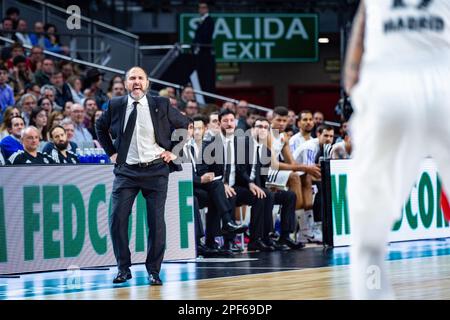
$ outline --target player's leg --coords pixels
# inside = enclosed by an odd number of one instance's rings
[[[351,257],[352,269],[351,275],[353,298],[364,299],[393,298],[384,261],[389,233],[395,220],[399,216],[403,204],[418,174],[418,170],[422,159],[419,147],[421,143],[423,132],[420,128],[419,116],[413,113],[414,103],[403,95],[398,93],[396,87],[390,89],[383,85],[383,88],[371,88],[371,91],[367,90],[364,96],[355,95],[354,101],[357,106],[355,113],[351,121],[352,137],[354,143],[353,164],[348,177],[348,196],[352,238]]]

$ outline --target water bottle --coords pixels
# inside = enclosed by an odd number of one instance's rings
[[[89,148],[84,148],[85,159],[85,163],[92,163],[92,156]]]
[[[280,218],[277,214],[277,217],[275,221],[274,231],[279,235],[281,234],[281,223]]]
[[[76,149],[76,153],[78,157],[80,163],[85,163],[85,157],[83,152],[82,149],[78,148]]]

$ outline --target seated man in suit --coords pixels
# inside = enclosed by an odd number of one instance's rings
[[[202,156],[203,140],[207,125],[207,119],[199,114],[192,119],[188,131],[188,138],[190,138],[183,148],[183,152],[186,156],[187,160],[192,163],[193,167],[194,199],[194,216],[197,244],[197,254],[210,257],[211,256],[232,255],[231,251],[219,247],[215,241],[215,237],[225,234],[235,234],[245,232],[248,226],[242,225],[237,225],[231,218],[232,207],[226,199],[223,181],[219,179],[215,179],[214,172],[207,172],[199,175],[197,166],[201,164]],[[202,224],[200,216],[199,209],[204,207],[208,207],[208,211],[206,217],[206,228],[205,245],[201,244],[200,239],[203,235]],[[222,230],[218,230],[216,221],[220,221],[221,218],[224,222]]]
[[[251,137],[249,140],[248,157],[247,164],[244,170],[249,177],[250,181],[254,181],[256,185],[262,187],[266,184],[272,156],[271,151],[267,146],[269,136],[270,122],[265,118],[256,118],[251,131]],[[281,220],[281,233],[278,241],[273,241],[269,238],[269,234],[273,231],[273,222],[272,215],[265,219],[264,228],[264,234],[263,241],[268,245],[272,245],[278,250],[301,249],[305,245],[301,243],[297,243],[290,238],[290,234],[295,231],[295,212],[296,196],[295,192],[288,190],[282,190],[272,189],[269,194],[273,197],[274,204],[281,206],[280,216]]]
[[[229,109],[223,109],[219,115],[219,120],[221,133],[217,135],[210,141],[205,143],[203,148],[204,160],[202,165],[199,169],[199,173],[210,172],[214,172],[215,176],[222,177],[226,196],[233,209],[231,213],[234,212],[235,206],[248,205],[252,206],[251,212],[250,231],[250,242],[248,246],[248,250],[272,251],[276,249],[272,246],[268,246],[262,241],[264,216],[271,215],[273,205],[272,198],[267,196],[268,191],[261,188],[244,176],[241,164],[245,164],[245,139],[234,135],[236,126],[235,113]],[[224,236],[224,248],[236,251],[239,250],[234,242],[234,236]]]

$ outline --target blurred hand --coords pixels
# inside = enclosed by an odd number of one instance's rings
[[[234,189],[227,184],[224,184],[225,192],[227,198],[232,198],[230,197],[236,196],[236,193]]]
[[[160,156],[166,163],[170,163],[168,162],[175,160],[177,158],[174,154],[169,151],[164,151],[164,152],[160,154]]]
[[[117,153],[114,154],[110,157],[111,163],[115,164],[116,163]]]
[[[320,179],[321,177],[321,169],[319,165],[317,164],[309,166],[304,170],[307,174],[310,174],[313,178]]]
[[[252,193],[254,195],[259,199],[266,198],[266,196],[265,192],[254,183],[250,183],[249,185],[249,189]]]
[[[214,173],[212,172],[208,172],[201,176],[201,182],[202,184],[211,182],[212,180],[213,182],[214,177]]]

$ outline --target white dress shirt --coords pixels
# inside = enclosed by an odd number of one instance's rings
[[[253,152],[253,158],[252,167],[251,171],[250,178],[251,181],[255,181],[256,169],[257,153],[256,153],[258,149],[257,149],[259,146],[259,158],[261,162],[262,152],[262,148],[263,144],[262,143],[258,143],[254,138],[253,140],[254,149]]]
[[[131,140],[126,160],[126,164],[133,164],[150,162],[160,157],[160,153],[166,151],[156,143],[153,124],[147,98],[145,95],[138,101],[137,107],[137,114],[136,123]],[[128,95],[128,100],[124,126],[123,130],[125,130],[129,117],[134,107],[132,103],[136,101],[129,96]]]

